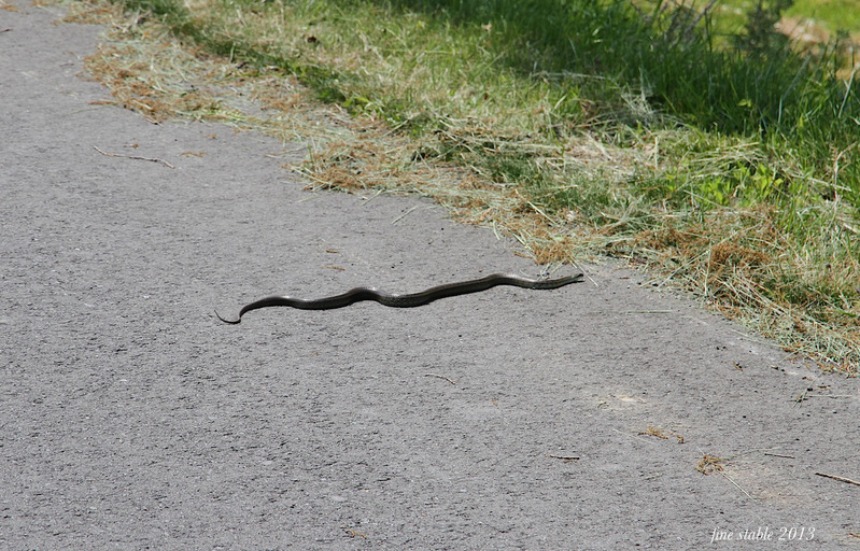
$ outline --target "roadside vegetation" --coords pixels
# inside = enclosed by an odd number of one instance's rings
[[[601,0],[117,0],[118,4],[80,3],[71,17],[103,17],[113,22],[113,39],[88,61],[90,71],[112,88],[117,101],[156,120],[177,115],[219,120],[311,143],[308,161],[299,168],[316,187],[418,193],[436,198],[464,221],[487,225],[518,239],[539,263],[566,263],[607,255],[649,268],[654,284],[680,285],[714,308],[828,367],[856,375],[860,361],[860,90],[857,80],[860,18],[846,1],[672,2]],[[814,39],[789,40],[785,25],[810,25],[805,16],[815,16]],[[263,105],[262,114],[246,108],[248,97]]]

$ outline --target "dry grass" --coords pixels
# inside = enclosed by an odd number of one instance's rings
[[[703,456],[697,464],[696,466],[696,470],[704,475],[708,475],[723,471],[725,466],[725,460],[719,457],[707,454],[703,454]]]
[[[670,437],[674,437],[677,443],[681,444],[685,443],[685,439],[683,436],[672,431],[666,431],[660,427],[649,424],[645,431],[640,432],[639,435],[650,436],[664,440],[668,440]]]

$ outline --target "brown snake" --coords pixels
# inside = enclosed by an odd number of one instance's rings
[[[523,278],[512,274],[493,274],[483,278],[436,286],[417,293],[400,295],[383,293],[374,288],[358,287],[341,294],[314,300],[299,299],[288,296],[270,296],[250,303],[242,307],[236,320],[228,320],[215,313],[219,320],[228,324],[239,324],[243,315],[248,312],[263,308],[284,306],[305,310],[325,310],[342,308],[361,301],[374,301],[385,306],[397,308],[410,308],[425,305],[438,299],[480,292],[501,285],[513,286],[536,290],[544,290],[555,289],[569,284],[582,282],[585,274],[579,273],[575,275],[547,280],[536,280]]]

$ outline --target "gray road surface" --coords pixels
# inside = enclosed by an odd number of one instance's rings
[[[860,487],[815,473],[860,479],[860,394],[857,380],[822,374],[695,305],[640,284],[640,276],[613,266],[586,266],[590,281],[548,293],[504,288],[402,311],[368,303],[337,311],[305,312],[276,309],[253,312],[238,327],[217,323],[212,308],[232,316],[241,303],[273,293],[317,298],[369,283],[396,293],[507,270],[534,277],[539,271],[489,231],[454,225],[439,208],[420,200],[302,192],[302,183],[279,165],[300,158],[303,148],[209,124],[151,124],[132,112],[90,103],[108,96],[99,85],[80,79],[81,59],[96,45],[98,27],[54,23],[59,10],[20,3],[18,11],[0,10],[0,515],[0,550],[313,550],[317,549],[584,550],[655,549],[860,549]],[[721,470],[705,475],[695,469],[705,454],[721,458]],[[100,154],[159,158],[174,165]]]

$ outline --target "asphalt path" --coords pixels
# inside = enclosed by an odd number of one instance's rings
[[[155,125],[128,111],[101,103],[109,92],[82,77],[82,58],[97,45],[99,27],[58,23],[59,9],[18,2],[0,14],[0,550],[29,550],[560,549],[860,549],[860,472],[860,392],[857,380],[821,372],[683,298],[643,283],[643,276],[611,264],[585,266],[586,282],[547,292],[503,287],[401,311],[367,302],[336,311],[307,312],[280,308],[250,312],[239,326],[220,324],[212,309],[232,317],[243,302],[276,293],[314,299],[366,284],[400,294],[502,271],[536,277],[540,270],[488,230],[455,225],[442,209],[425,200],[301,191],[304,183],[281,164],[302,159],[303,146],[211,124],[176,122]]]

